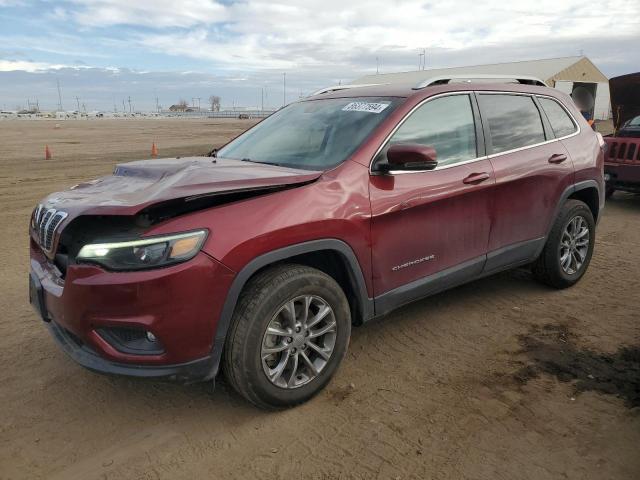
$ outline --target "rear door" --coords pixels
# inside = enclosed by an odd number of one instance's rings
[[[429,99],[406,117],[375,158],[372,171],[379,162],[386,162],[386,149],[393,144],[420,144],[435,147],[438,163],[436,170],[414,172],[402,171],[380,174],[372,173],[370,191],[372,213],[372,249],[377,313],[382,313],[394,307],[479,274],[483,269],[489,236],[491,187],[494,182],[492,167],[484,152],[483,137],[474,96],[468,93],[455,93]]]
[[[553,219],[560,198],[566,187],[573,183],[573,166],[568,152],[552,131],[550,124],[539,103],[533,96],[525,94],[481,92],[477,94],[478,101],[485,131],[487,150],[496,178],[492,201],[492,223],[485,271],[489,272],[534,259],[544,244],[550,223]]]

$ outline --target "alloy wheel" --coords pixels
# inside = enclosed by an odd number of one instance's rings
[[[324,299],[313,295],[303,295],[295,298],[285,303],[271,319],[264,334],[261,349],[261,360],[264,373],[272,384],[287,389],[296,388],[306,384],[318,376],[327,364],[334,350],[337,331],[337,324],[333,310]]]
[[[590,238],[589,225],[584,217],[577,215],[570,220],[565,228],[561,238],[559,253],[560,259],[560,264],[564,272],[569,275],[573,275],[581,269],[586,259],[589,248]]]

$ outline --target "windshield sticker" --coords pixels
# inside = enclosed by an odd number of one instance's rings
[[[351,102],[341,109],[344,111],[354,111],[359,112],[380,113],[389,106],[389,103],[380,103],[358,102]]]

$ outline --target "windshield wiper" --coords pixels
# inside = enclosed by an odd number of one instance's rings
[[[282,164],[270,162],[254,160],[249,158],[242,158],[241,161],[246,162],[248,162],[262,164],[277,166],[283,166]]]

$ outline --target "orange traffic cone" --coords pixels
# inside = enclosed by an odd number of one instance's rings
[[[50,160],[52,157],[52,153],[49,148],[48,145],[45,145],[45,160]]]
[[[151,151],[151,155],[153,158],[157,158],[158,154],[158,150],[156,145],[155,142],[153,142]]]

